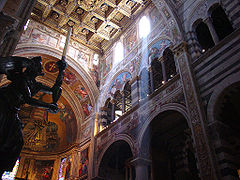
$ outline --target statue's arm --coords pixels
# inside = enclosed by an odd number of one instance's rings
[[[43,102],[39,100],[32,98],[27,98],[26,101],[26,103],[32,106],[33,106],[46,109],[51,112],[53,113],[57,113],[59,110],[57,104]]]
[[[27,85],[26,81],[22,82],[22,90],[21,90],[23,94],[23,96],[25,103],[29,104],[29,105],[37,107],[44,108],[53,113],[57,113],[59,110],[57,106],[57,104],[51,103],[42,102],[42,101],[32,98],[32,96],[31,91]],[[38,86],[37,88],[39,88]],[[39,87],[39,84],[38,85]]]
[[[37,82],[38,90],[39,91],[49,94],[52,94],[53,90],[53,89],[48,86],[44,85],[41,83]]]

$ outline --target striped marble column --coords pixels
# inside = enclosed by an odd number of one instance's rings
[[[187,31],[187,36],[188,50],[193,60],[197,58],[201,55],[201,47],[199,43],[198,42],[198,38],[197,40],[196,33],[193,31],[189,31],[188,33]]]

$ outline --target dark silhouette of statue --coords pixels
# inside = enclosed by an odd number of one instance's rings
[[[0,56],[0,74],[3,74],[7,75],[7,79],[11,81],[11,83],[5,86],[0,88],[0,178],[4,171],[10,171],[13,169],[14,165],[20,154],[23,144],[24,144],[22,132],[22,123],[18,117],[18,113],[20,109],[21,105],[26,104],[37,107],[44,108],[48,111],[52,113],[57,113],[59,110],[56,103],[61,95],[61,88],[62,82],[64,75],[64,71],[66,67],[66,62],[61,60],[57,62],[59,73],[55,83],[53,87],[51,88],[40,83],[34,79],[38,76],[43,76],[41,61],[41,57],[35,57],[31,59],[26,58],[22,57],[9,57],[1,58]],[[33,98],[34,95],[40,91],[50,94],[52,94],[53,103],[46,103]]]

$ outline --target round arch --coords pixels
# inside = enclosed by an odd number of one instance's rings
[[[214,88],[214,90],[210,98],[207,109],[207,113],[208,119],[210,124],[214,122],[215,121],[214,114],[214,109],[218,99],[222,92],[228,87],[229,87],[234,84],[240,82],[239,76],[240,78],[240,72],[238,72],[226,78]]]
[[[139,148],[140,150],[143,144],[143,139],[146,131],[149,126],[149,125],[156,116],[161,113],[168,111],[174,111],[179,112],[187,121],[187,125],[188,123],[189,129],[190,127],[192,132],[192,130],[189,116],[188,115],[186,107],[182,105],[175,103],[169,103],[171,104],[164,105],[160,108],[157,109],[149,116],[147,118],[141,129],[141,130],[137,139],[137,142],[139,142]]]
[[[122,141],[126,142],[129,146],[131,150],[132,154],[134,154],[134,152],[135,146],[133,141],[131,137],[126,134],[120,134],[118,135],[117,135],[112,138],[111,139],[105,146],[102,151],[99,155],[96,163],[96,174],[100,173],[99,172],[99,169],[102,159],[104,155],[111,145],[112,145],[116,142],[118,141]]]

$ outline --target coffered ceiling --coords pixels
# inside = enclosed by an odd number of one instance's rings
[[[65,34],[69,26],[73,26],[73,38],[79,42],[89,47],[94,50],[99,52],[104,51],[112,40],[120,35],[122,31],[126,28],[128,24],[132,22],[138,13],[142,11],[146,5],[151,0],[37,0],[37,2],[32,13],[31,14],[31,18],[61,33]]]

